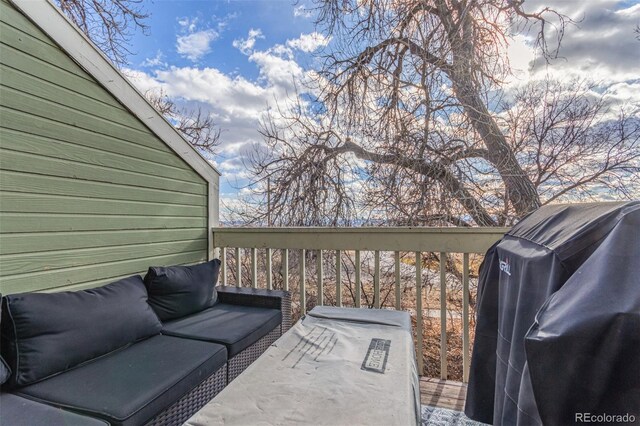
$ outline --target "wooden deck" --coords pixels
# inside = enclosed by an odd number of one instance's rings
[[[438,379],[434,378],[420,377],[421,404],[426,405],[450,409],[463,412],[466,395],[467,385],[463,383],[454,381]]]

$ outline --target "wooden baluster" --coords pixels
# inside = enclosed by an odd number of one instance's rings
[[[394,254],[395,266],[395,310],[401,310],[401,282],[400,259],[400,252],[396,251]]]
[[[380,296],[380,274],[381,276],[380,267],[380,251],[376,250],[374,253],[374,308],[379,309],[381,305]]]
[[[272,290],[273,288],[272,267],[272,249],[267,247],[266,252],[266,271],[267,289]]]
[[[336,250],[336,306],[341,307],[342,305],[342,294],[341,271],[341,250]]]
[[[305,288],[306,272],[305,258],[306,253],[305,249],[302,249],[300,255],[300,260],[299,264],[300,272],[300,303],[301,315],[304,315],[306,312],[306,292]]]
[[[285,248],[282,252],[282,257],[283,279],[283,288],[285,291],[289,291],[289,250]]]
[[[360,251],[356,249],[355,254],[355,280],[356,290],[355,299],[356,307],[359,308],[361,307],[361,264]]]
[[[257,249],[255,248],[251,248],[251,282],[252,288],[257,288]]]
[[[324,302],[324,295],[323,282],[324,278],[323,271],[323,250],[318,250],[317,253],[317,288],[318,293],[317,296],[317,305],[323,306]]]
[[[415,258],[416,274],[415,278],[416,294],[416,320],[417,328],[416,332],[417,336],[417,342],[416,347],[418,366],[418,373],[421,377],[424,373],[423,337],[423,319],[422,296],[422,263],[421,252],[415,252]]]
[[[226,286],[227,284],[227,264],[226,247],[222,247],[224,248],[221,248],[221,285]]]
[[[446,253],[440,251],[440,316],[441,334],[440,357],[441,379],[447,379],[447,332],[446,309]]]
[[[241,287],[242,275],[242,266],[241,253],[241,249],[236,247],[235,252],[236,267],[237,271],[236,284],[237,287]]]
[[[469,357],[469,344],[470,346],[469,337],[469,278],[470,274],[469,269],[469,253],[464,253],[463,257],[463,329],[463,382],[467,384],[469,377],[470,362]]]

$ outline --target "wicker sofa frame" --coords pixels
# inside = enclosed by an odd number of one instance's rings
[[[223,303],[277,309],[281,310],[282,316],[282,323],[253,344],[229,359],[226,364],[171,406],[162,412],[146,425],[150,426],[177,426],[182,424],[211,400],[252,363],[272,344],[292,326],[291,310],[291,294],[287,291],[269,290],[222,286],[217,288],[219,301]]]
[[[176,426],[181,425],[187,421],[190,417],[203,407],[221,391],[224,389],[227,383],[227,363],[192,390],[171,406],[162,412],[147,424],[147,426]]]

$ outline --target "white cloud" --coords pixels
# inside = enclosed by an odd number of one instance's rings
[[[302,4],[294,8],[294,17],[301,17],[307,19],[312,17],[313,12],[304,5]]]
[[[198,17],[191,18],[189,17],[178,18],[178,23],[182,29],[183,31],[191,33],[195,32],[199,19]]]
[[[568,16],[575,21],[566,25],[558,53],[558,57],[547,62],[534,47],[535,27],[527,34],[515,36],[510,42],[507,52],[514,74],[506,80],[506,100],[512,94],[514,89],[532,81],[539,81],[548,78],[561,81],[579,80],[592,85],[597,93],[605,95],[605,100],[613,106],[623,106],[635,111],[640,110],[640,43],[636,38],[634,30],[640,21],[640,3],[630,6],[622,0],[596,0],[585,2],[569,2],[562,0],[530,0],[525,5],[526,12],[532,12],[548,7]],[[547,25],[547,43],[552,48],[557,45],[557,22],[552,21],[553,25]]]
[[[208,29],[177,37],[176,49],[179,54],[195,62],[211,51],[211,43],[218,38],[219,34],[215,30]]]
[[[572,18],[576,23],[566,26],[559,52],[559,57],[548,64],[543,58],[537,57],[532,68],[533,74],[545,74],[549,73],[562,79],[575,77],[582,78],[586,77],[594,81],[601,81],[604,85],[638,78],[640,66],[640,44],[633,33],[640,20],[640,5],[629,6],[622,0],[602,0],[579,2],[571,2],[556,0],[546,1],[534,0],[526,9],[532,11],[546,6],[556,9]],[[547,35],[549,44],[553,44],[557,38],[557,32],[553,30],[554,26],[548,26]]]
[[[269,51],[259,51],[252,54],[248,59],[257,64],[260,70],[260,78],[266,81],[270,86],[292,90],[294,87],[294,81],[303,77],[303,69],[293,60],[289,58],[284,58]]]
[[[523,35],[516,35],[509,43],[507,50],[507,54],[510,64],[510,65],[515,77],[520,79],[527,78],[533,62],[535,58],[535,51],[529,38]]]
[[[619,105],[623,107],[632,115],[636,115],[640,117],[640,80],[635,81],[621,82],[613,84],[606,88],[603,94],[605,100],[611,104],[615,105]]]
[[[221,18],[217,18],[215,15],[212,20],[216,21],[217,19],[217,29],[219,33],[222,33],[229,25],[231,21],[239,17],[240,16],[237,12],[233,12],[228,14]]]
[[[246,55],[250,55],[254,48],[257,39],[264,39],[261,29],[253,29],[253,28],[249,30],[248,35],[246,39],[237,39],[233,41],[232,45]]]
[[[143,67],[150,67],[148,68],[155,67],[153,68],[161,67],[165,67],[168,65],[166,64],[164,55],[161,50],[158,50],[154,58],[146,58],[140,65]]]
[[[306,34],[301,34],[299,38],[290,40],[287,40],[286,45],[292,48],[308,53],[313,52],[318,49],[327,45],[331,39],[330,37],[327,37],[322,34],[317,32]]]

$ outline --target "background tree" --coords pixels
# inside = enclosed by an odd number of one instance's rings
[[[364,217],[370,221],[403,224],[503,225],[511,223],[546,202],[600,187],[616,189],[638,170],[638,120],[624,114],[614,118],[604,102],[577,83],[563,88],[549,82],[522,88],[510,104],[503,102],[502,80],[511,73],[505,49],[515,28],[537,32],[537,49],[545,59],[556,56],[567,18],[547,8],[533,13],[522,10],[522,2],[491,0],[391,0],[369,1],[323,0],[318,2],[318,24],[333,37],[333,48],[324,57],[323,67],[307,89],[318,96],[310,101],[297,100],[293,107],[281,107],[264,121],[262,131],[269,149],[257,152],[251,162],[258,194],[265,192],[265,180],[270,182],[271,196],[270,211],[283,224],[336,224]],[[549,25],[554,25],[554,44],[545,32]],[[260,221],[264,208],[256,216]]]
[[[178,107],[175,102],[162,91],[158,92],[150,91],[146,91],[145,96],[154,108],[167,118],[185,138],[189,142],[195,147],[206,153],[214,154],[217,147],[220,143],[221,129],[217,127],[211,116],[199,107],[192,109]]]
[[[120,67],[127,63],[127,57],[130,53],[129,46],[131,35],[137,30],[147,31],[147,27],[144,22],[149,16],[142,6],[143,0],[58,0],[58,4],[62,11],[111,59],[113,63]]]

